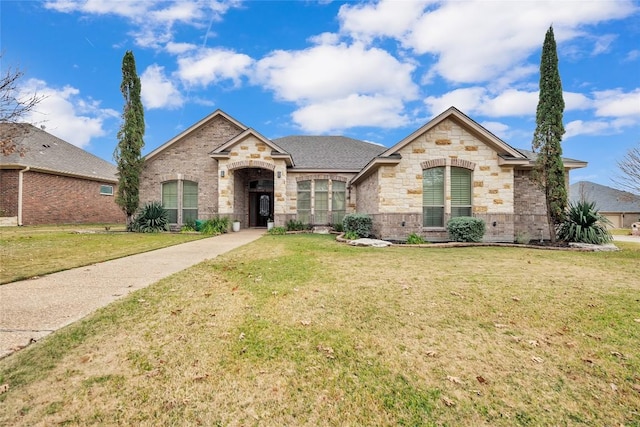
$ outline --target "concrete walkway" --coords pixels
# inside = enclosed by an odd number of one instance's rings
[[[32,279],[0,285],[0,359],[55,331],[84,317],[96,310],[136,290],[150,285],[166,277],[206,260],[256,240],[265,233],[265,229],[250,229],[236,232],[186,243],[88,266],[77,268]]]

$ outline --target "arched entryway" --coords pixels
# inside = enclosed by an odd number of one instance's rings
[[[248,167],[234,170],[234,208],[235,216],[240,219],[243,227],[267,227],[267,221],[274,218],[274,172],[268,169],[256,167]]]

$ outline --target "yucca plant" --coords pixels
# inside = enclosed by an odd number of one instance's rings
[[[167,211],[165,210],[160,202],[154,201],[143,206],[139,211],[131,225],[131,231],[142,232],[147,233],[165,231],[169,229],[169,220]]]
[[[594,202],[581,201],[570,204],[565,221],[560,224],[557,235],[558,239],[563,241],[596,244],[603,244],[612,241],[612,237],[607,228],[607,225],[613,225],[605,216],[601,215],[596,207]]]

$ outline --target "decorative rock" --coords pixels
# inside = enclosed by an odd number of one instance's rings
[[[604,251],[619,251],[618,247],[611,243],[603,245],[599,245],[583,243],[578,243],[573,242],[569,243],[569,247],[576,248],[587,249],[591,251],[597,252]]]
[[[350,245],[357,246],[381,247],[384,247],[391,246],[391,242],[386,241],[382,240],[366,238],[361,238],[354,240],[350,241]]]

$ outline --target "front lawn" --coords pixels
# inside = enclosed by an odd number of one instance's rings
[[[622,252],[594,253],[495,247],[439,248],[357,248],[337,243],[331,235],[266,236],[253,243],[172,276],[115,303],[0,362],[0,391],[5,383],[9,390],[0,394],[0,425],[226,425],[295,426],[425,425],[640,425],[640,283],[638,276],[640,245],[619,243]]]
[[[205,237],[199,234],[153,233],[126,233],[123,225],[69,225],[64,226],[0,227],[0,284],[86,265],[161,248]]]

